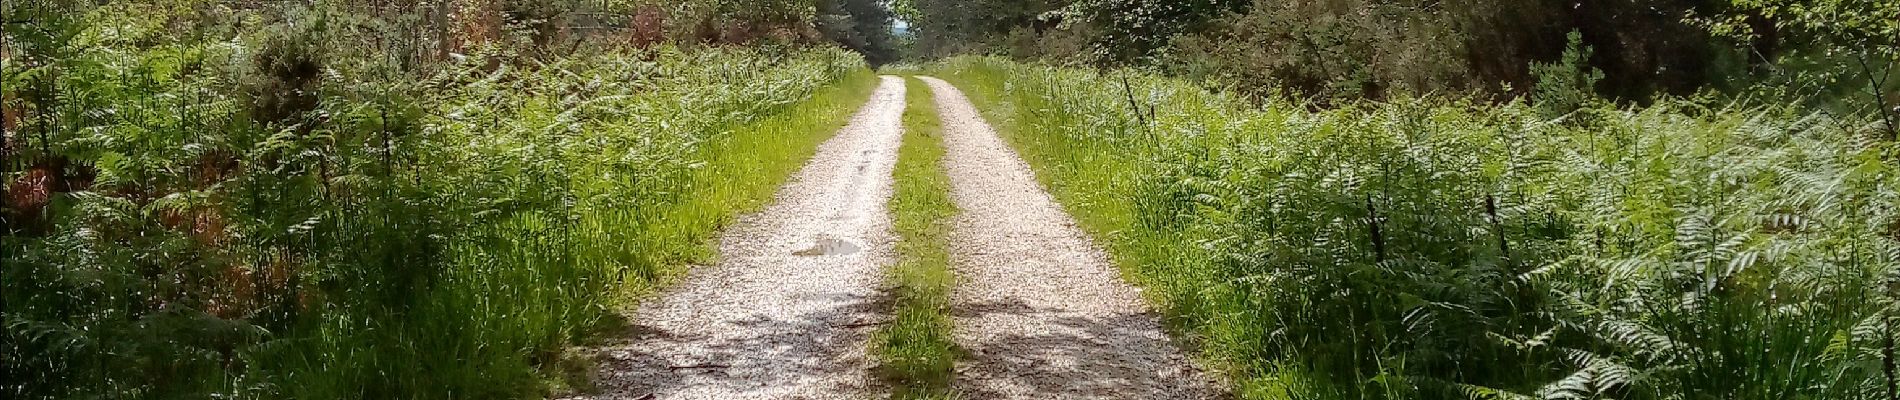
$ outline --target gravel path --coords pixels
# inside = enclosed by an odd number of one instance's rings
[[[837,136],[824,143],[810,162],[779,191],[775,204],[760,213],[744,217],[722,236],[719,264],[696,269],[669,291],[645,303],[633,314],[631,333],[627,341],[602,350],[599,385],[603,393],[591,398],[610,399],[869,399],[884,391],[870,373],[876,362],[866,354],[868,336],[881,320],[883,268],[892,260],[892,237],[886,203],[892,192],[892,172],[902,135],[901,115],[906,103],[904,81],[886,76],[870,101]]]
[[[953,263],[960,280],[952,296],[956,341],[971,354],[958,364],[955,389],[969,399],[1051,399],[1055,398],[1172,399],[1221,398],[1220,385],[1201,372],[1173,345],[1135,287],[1123,282],[1104,254],[1075,225],[1071,217],[1041,188],[1030,169],[994,132],[960,91],[942,80],[925,78],[934,92],[944,123],[947,170],[952,182],[952,195],[960,209],[952,236]]]

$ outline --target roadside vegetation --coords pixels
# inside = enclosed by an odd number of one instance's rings
[[[1467,2],[1200,0],[908,0],[895,3],[915,34],[915,54],[941,59],[929,70],[963,87],[1066,205],[1209,359],[1231,372],[1241,397],[1261,399],[1900,399],[1900,369],[1894,339],[1900,326],[1900,53],[1900,2],[1842,0]]]
[[[841,49],[740,36],[738,28],[756,26],[709,10],[698,19],[734,26],[712,40],[748,44],[710,47],[671,38],[644,43],[641,19],[583,22],[579,10],[540,4],[421,2],[408,6],[353,1],[281,2],[166,1],[5,2],[4,96],[5,234],[0,238],[1,374],[6,398],[528,398],[563,389],[564,350],[610,322],[614,309],[693,262],[712,257],[709,240],[733,214],[756,207],[862,104],[877,83],[860,56]]]
[[[997,58],[948,59],[934,69],[969,92],[1061,201],[1107,246],[1128,275],[1169,311],[1170,321],[1235,378],[1240,397],[1256,399],[1579,398],[1662,399],[1844,399],[1893,397],[1896,288],[1900,275],[1900,147],[1869,119],[1780,105],[1665,100],[1648,107],[1618,107],[1599,100],[1564,103],[1536,98],[1493,105],[1441,98],[1401,98],[1315,111],[1291,100],[1255,100],[1141,72],[1101,72],[1022,64]]]
[[[869,68],[913,57],[923,71],[955,81],[1182,334],[1249,399],[1900,399],[1900,2],[1879,0],[1427,1],[1307,0],[0,0],[0,344],[0,398],[534,398],[587,390],[573,347],[625,325],[617,313],[684,270],[717,257],[711,238],[734,214],[759,208],[880,84]],[[891,269],[894,318],[870,342],[899,398],[954,398],[947,242],[954,208],[942,166],[941,123],[927,86],[912,81],[892,201],[900,262]]]
[[[881,359],[882,374],[895,385],[893,399],[953,399],[950,386],[958,350],[951,337],[952,324],[949,313],[949,295],[955,279],[949,263],[948,249],[951,220],[957,212],[950,194],[950,183],[941,162],[945,154],[939,113],[930,88],[916,77],[907,77],[907,105],[903,116],[905,133],[895,172],[895,193],[889,206],[900,238],[896,247],[898,259],[891,272],[894,304],[894,320],[875,334],[873,341],[874,351]]]

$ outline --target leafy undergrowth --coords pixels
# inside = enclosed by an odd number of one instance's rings
[[[653,48],[640,50],[590,43],[542,45],[518,28],[455,55],[426,38],[412,38],[416,16],[351,2],[125,2],[13,8],[41,29],[7,33],[18,53],[4,64],[6,232],[0,239],[0,304],[5,304],[0,393],[9,398],[529,398],[550,391],[548,365],[610,317],[614,306],[709,254],[711,233],[733,214],[756,207],[856,110],[877,83],[859,56],[837,49]]]
[[[941,165],[944,154],[942,131],[937,108],[928,86],[915,78],[906,78],[909,86],[904,120],[905,132],[895,171],[895,191],[890,206],[896,232],[901,236],[897,244],[898,261],[890,272],[895,302],[894,321],[874,334],[873,350],[880,357],[882,374],[895,385],[893,399],[932,399],[951,398],[950,386],[957,349],[951,337],[951,321],[948,314],[949,294],[955,280],[950,268],[947,251],[950,219],[958,212],[949,195],[949,179]]]
[[[993,58],[958,58],[934,67],[969,92],[1058,197],[1111,251],[1128,275],[1169,311],[1171,323],[1200,344],[1206,357],[1229,370],[1242,397],[1260,399],[1472,398],[1755,399],[1885,398],[1891,381],[1896,282],[1900,282],[1900,180],[1895,145],[1859,119],[1775,107],[1711,106],[1675,100],[1633,110],[1590,104],[1562,114],[1521,103],[1494,105],[1422,99],[1367,103],[1321,112],[1278,101],[1258,106],[1184,82],[1137,73],[1102,73],[1016,64]]]

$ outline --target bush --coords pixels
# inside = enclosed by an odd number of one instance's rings
[[[417,17],[342,2],[244,7],[208,2],[118,2],[74,8],[46,27],[64,35],[6,35],[28,52],[5,64],[6,97],[24,105],[20,143],[5,154],[8,220],[0,244],[0,304],[5,304],[0,391],[12,398],[479,398],[539,396],[549,386],[543,367],[604,320],[620,293],[639,291],[704,253],[705,238],[724,216],[758,201],[849,108],[794,109],[833,83],[865,81],[862,59],[841,50],[613,49],[565,55],[498,42],[476,47],[462,59],[430,59],[437,42],[419,43],[397,28]],[[25,197],[45,197],[39,228],[15,223]],[[750,124],[777,116],[772,125],[812,132],[750,128]]]
[[[1531,74],[1537,77],[1537,83],[1533,88],[1531,99],[1542,117],[1549,119],[1561,118],[1586,107],[1599,106],[1600,99],[1595,95],[1595,88],[1604,77],[1601,72],[1586,65],[1592,53],[1590,48],[1583,45],[1580,33],[1572,32],[1569,36],[1569,44],[1560,60],[1552,63],[1538,63],[1531,66]]]
[[[1589,2],[1483,0],[1456,2],[1344,0],[1127,0],[932,2],[912,1],[922,57],[964,54],[1009,54],[1021,60],[1036,59],[1110,67],[1133,66],[1153,67],[1256,97],[1277,92],[1329,105],[1349,100],[1400,98],[1430,94],[1481,95],[1486,101],[1522,97],[1536,82],[1527,65],[1558,61],[1567,45],[1566,32],[1581,31],[1583,43],[1598,52],[1583,62],[1607,76],[1597,93],[1611,99],[1641,103],[1661,95],[1686,95],[1745,72],[1725,60],[1742,58],[1744,49],[1706,30],[1685,16],[1722,12],[1729,5],[1687,0],[1651,1],[1620,0]],[[1046,37],[1057,38],[1055,45],[1039,48],[1031,45]],[[1085,46],[1066,46],[1078,35]]]

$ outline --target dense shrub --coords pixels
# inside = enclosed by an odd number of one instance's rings
[[[868,62],[877,67],[897,61],[898,44],[892,31],[893,15],[879,0],[828,0],[818,3],[818,16],[815,22],[820,32],[831,41],[864,55]]]
[[[1556,61],[1567,44],[1565,33],[1581,31],[1584,45],[1598,49],[1598,56],[1583,60],[1609,77],[1598,91],[1617,99],[1644,100],[1657,93],[1687,94],[1703,87],[1705,82],[1736,71],[1711,62],[1741,53],[1684,19],[1699,2],[1637,2],[1488,1],[1456,2],[1318,1],[1255,1],[1247,12],[1220,18],[1214,27],[1182,36],[1161,64],[1180,63],[1191,76],[1219,79],[1249,91],[1276,89],[1320,100],[1371,98],[1380,99],[1396,94],[1418,95],[1434,92],[1522,95],[1537,81],[1526,67],[1534,63]]]
[[[9,121],[5,155],[6,225],[0,244],[1,393],[10,398],[483,398],[540,396],[563,348],[598,326],[621,291],[639,291],[688,260],[705,256],[705,237],[730,213],[759,201],[854,105],[799,106],[811,99],[858,95],[819,88],[839,82],[868,82],[859,57],[839,49],[621,49],[600,42],[579,53],[539,45],[535,28],[514,23],[486,44],[468,42],[463,54],[440,53],[449,42],[411,24],[431,19],[348,1],[276,4],[208,1],[6,4],[8,57],[3,71]],[[32,29],[16,30],[18,18],[33,19]]]
[[[916,56],[927,58],[971,54],[1005,55],[1057,65],[1142,66],[1256,97],[1279,93],[1327,105],[1354,100],[1439,95],[1474,95],[1492,102],[1527,96],[1540,79],[1529,66],[1559,61],[1570,44],[1569,33],[1580,33],[1581,45],[1595,50],[1583,63],[1606,76],[1592,91],[1609,99],[1639,104],[1664,96],[1686,96],[1708,88],[1733,92],[1765,84],[1810,90],[1826,86],[1835,93],[1799,93],[1800,100],[1824,103],[1866,89],[1893,91],[1893,50],[1895,9],[1881,1],[1708,1],[1686,0],[1538,1],[1212,0],[898,0],[917,36]],[[1854,64],[1866,60],[1871,69]]]

